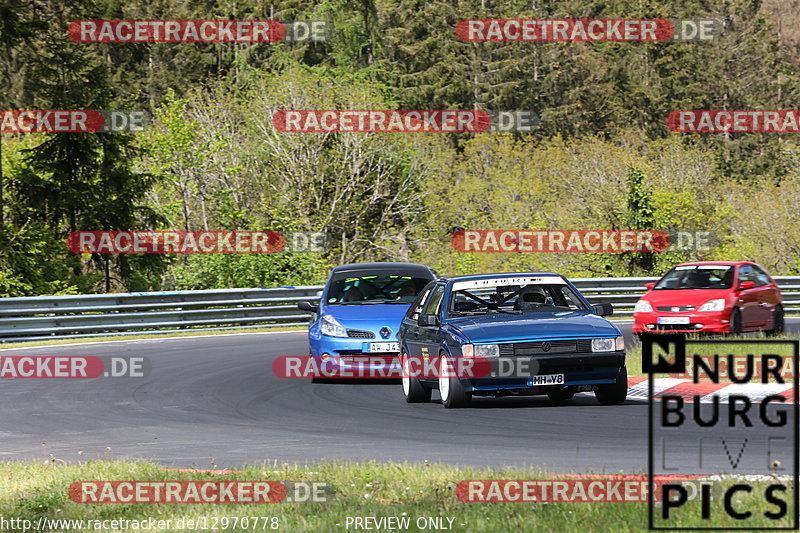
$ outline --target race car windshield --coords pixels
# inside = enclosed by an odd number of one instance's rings
[[[528,285],[512,284],[460,289],[452,291],[448,313],[448,317],[459,317],[495,314],[556,313],[562,313],[578,311],[591,311],[568,285],[561,283],[547,284],[537,283]]]
[[[731,288],[733,281],[734,267],[727,265],[688,265],[676,267],[667,273],[657,284],[653,290],[705,289],[727,289]]]
[[[429,279],[416,277],[391,274],[383,275],[343,275],[332,280],[326,299],[327,305],[380,304],[409,304],[414,301],[419,292],[429,283]]]

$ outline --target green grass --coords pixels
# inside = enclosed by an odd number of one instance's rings
[[[411,531],[419,531],[413,524],[418,517],[454,517],[453,531],[466,532],[546,531],[563,532],[608,532],[620,533],[647,530],[647,503],[464,503],[457,498],[454,489],[459,481],[470,479],[547,479],[551,475],[540,470],[520,469],[495,470],[462,468],[437,464],[322,463],[302,466],[272,464],[246,467],[235,473],[222,475],[199,472],[164,471],[157,463],[102,460],[75,464],[57,462],[0,462],[0,518],[36,520],[41,516],[57,519],[171,519],[175,525],[179,518],[267,516],[278,518],[280,531],[299,532],[321,532],[344,531],[347,517],[407,516],[412,518]],[[71,482],[83,480],[203,480],[219,479],[321,481],[333,483],[335,495],[326,503],[236,505],[166,504],[80,504],[69,500],[67,490]],[[758,496],[737,498],[742,509],[749,509],[758,515],[775,508],[763,502],[760,490],[755,490]],[[693,504],[683,514],[678,526],[709,525],[699,519],[699,504]],[[255,529],[218,527],[218,531],[272,531],[260,525]],[[712,525],[723,527],[736,525],[735,521],[717,516]],[[757,526],[775,525],[761,516]],[[159,531],[184,531],[173,527]],[[22,531],[15,527],[3,531]],[[715,516],[722,513],[714,507]]]
[[[246,328],[237,328],[221,331],[217,330],[211,331],[200,328],[188,330],[183,332],[167,333],[160,333],[156,331],[143,332],[143,334],[119,336],[99,336],[74,339],[58,339],[46,340],[46,336],[41,340],[17,342],[0,343],[0,350],[11,348],[57,345],[78,344],[93,342],[106,342],[145,339],[157,339],[179,337],[218,335],[248,333],[307,331],[301,327],[297,326],[282,327]]]

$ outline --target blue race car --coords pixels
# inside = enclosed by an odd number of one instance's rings
[[[533,395],[545,394],[554,402],[568,401],[577,392],[593,391],[601,404],[610,405],[624,402],[627,395],[627,377],[624,340],[618,328],[602,316],[614,313],[611,304],[605,303],[592,306],[564,276],[550,273],[516,273],[466,276],[439,279],[427,285],[403,318],[399,334],[404,396],[409,403],[430,401],[432,389],[439,389],[444,407],[463,407],[475,396]],[[471,360],[462,358],[471,358],[489,366],[485,373],[461,372]],[[424,365],[422,360],[439,370],[433,373],[417,371]]]
[[[334,268],[325,286],[318,306],[306,301],[298,303],[298,309],[314,313],[309,329],[310,353],[319,369],[325,364],[325,369],[332,374],[339,372],[344,375],[353,375],[355,371],[369,375],[371,370],[386,371],[399,375],[399,347],[397,337],[400,323],[408,308],[425,286],[437,277],[436,273],[427,266],[414,263],[361,263],[344,265]],[[325,381],[315,377],[314,382]]]

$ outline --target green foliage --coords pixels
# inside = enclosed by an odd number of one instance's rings
[[[333,266],[326,263],[318,255],[298,253],[282,253],[273,254],[199,254],[188,257],[186,261],[178,263],[171,269],[164,285],[166,289],[209,289],[263,287],[276,287],[324,283],[328,270]]]
[[[628,229],[649,229],[653,227],[654,220],[654,216],[652,204],[652,189],[646,184],[646,177],[643,171],[638,168],[630,168],[627,178],[627,211],[624,218]]]
[[[655,275],[675,262],[693,258],[756,259],[777,273],[800,273],[797,210],[800,161],[797,139],[787,135],[671,135],[664,117],[674,109],[792,109],[800,93],[797,58],[772,22],[783,11],[773,2],[738,0],[716,3],[701,0],[630,2],[618,0],[568,0],[552,3],[421,0],[289,0],[278,5],[211,1],[35,0],[29,4],[0,0],[0,55],[3,107],[74,108],[148,108],[154,115],[153,127],[141,135],[32,135],[25,139],[4,135],[0,294],[13,295],[80,291],[298,283],[320,280],[327,264],[369,260],[418,260],[448,273],[520,270],[554,270],[574,275]],[[62,242],[68,232],[81,229],[288,230],[327,231],[335,247],[320,257],[310,255],[161,257],[132,255],[81,257],[67,253]],[[270,124],[275,110],[295,108],[503,109],[536,111],[542,126],[530,135],[280,134]],[[712,18],[725,22],[721,38],[705,43],[471,43],[458,40],[453,28],[461,18]],[[661,254],[461,254],[451,250],[450,235],[457,229],[649,229],[717,232],[720,241],[712,251],[697,253],[669,251]],[[240,19],[325,20],[334,32],[327,42],[230,44],[78,44],[63,35],[69,19]]]
[[[626,228],[621,229],[649,230],[656,229],[654,225],[655,219],[652,201],[652,189],[646,182],[646,176],[641,169],[633,167],[629,169],[626,182],[627,188],[627,210],[623,218]],[[652,272],[654,265],[654,253],[637,253],[624,254],[624,258],[628,263],[628,271]]]
[[[73,230],[134,229],[140,226],[150,226],[159,220],[158,215],[141,201],[152,185],[151,176],[132,170],[139,155],[129,134],[115,133],[93,134],[31,134],[35,139],[25,145],[18,143],[13,148],[19,151],[10,158],[11,168],[3,166],[6,220],[3,265],[7,282],[5,290],[25,293],[110,290],[155,287],[165,266],[163,259],[156,256],[132,259],[127,256],[82,258],[67,251],[64,238]],[[28,47],[35,53],[26,56],[29,75],[24,80],[31,107],[42,109],[113,109],[114,91],[108,77],[108,65],[92,48],[69,40],[62,27],[64,20],[83,19],[94,7],[91,2],[79,0],[58,8],[48,3],[32,18],[30,24],[43,30],[42,35]],[[31,51],[21,50],[23,56]]]
[[[574,276],[615,276],[650,275],[662,272],[674,263],[696,258],[696,254],[671,250],[659,254],[641,253],[604,254],[584,253],[461,253],[453,250],[449,237],[458,229],[533,230],[560,229],[633,229],[699,231],[713,231],[724,238],[718,247],[704,254],[703,258],[723,258],[732,219],[731,209],[719,201],[729,184],[715,180],[713,159],[706,150],[685,147],[678,137],[649,143],[628,135],[611,142],[595,137],[566,140],[558,138],[543,142],[483,133],[465,144],[463,152],[442,152],[434,161],[436,179],[428,183],[427,227],[416,259],[425,262],[433,258],[439,271],[454,273],[531,270],[560,272]]]

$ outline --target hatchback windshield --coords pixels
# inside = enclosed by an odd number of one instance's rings
[[[328,305],[397,303],[406,304],[413,302],[421,290],[429,283],[430,279],[392,274],[366,274],[348,273],[333,279],[329,288],[326,301]]]
[[[590,310],[579,297],[561,278],[551,277],[552,283],[546,278],[534,278],[506,278],[457,281],[453,285],[448,312],[448,317],[458,317],[505,313],[515,314],[545,312],[566,312]]]
[[[682,266],[678,266],[664,275],[654,288],[654,290],[687,289],[730,289],[733,283],[733,276],[734,270],[733,266],[727,265],[686,265]]]

